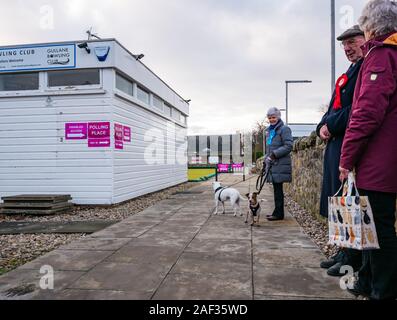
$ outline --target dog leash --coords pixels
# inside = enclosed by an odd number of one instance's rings
[[[265,185],[268,178],[269,174],[271,175],[271,171],[272,165],[269,165],[268,171],[267,169],[266,171],[265,167],[263,167],[261,173],[258,178],[257,180],[256,187],[258,194],[258,196],[261,192],[264,186]]]

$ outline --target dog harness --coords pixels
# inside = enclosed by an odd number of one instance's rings
[[[228,188],[220,187],[215,190],[215,195],[219,190],[220,192],[218,196],[218,200],[221,202],[222,202],[221,197],[222,192]]]
[[[252,206],[250,205],[249,207],[254,217],[255,216],[256,218],[257,214],[257,213],[260,207],[259,202],[258,202],[256,206]]]

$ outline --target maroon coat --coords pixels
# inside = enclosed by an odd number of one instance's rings
[[[342,149],[340,166],[349,170],[356,168],[357,185],[360,189],[390,193],[397,193],[397,32],[373,39],[367,42],[364,47],[365,58],[357,81],[351,116]]]

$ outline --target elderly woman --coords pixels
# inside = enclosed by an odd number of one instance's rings
[[[395,227],[395,219],[397,184],[397,34],[397,4],[389,0],[373,0],[366,5],[359,21],[360,27],[364,32],[367,41],[363,48],[365,57],[357,82],[350,121],[343,144],[340,164],[341,180],[345,179],[349,171],[356,170],[356,179],[360,194],[368,196],[373,212],[380,246],[380,250],[364,251],[363,256],[363,265],[359,272],[359,277],[353,289],[349,290],[352,294],[366,296],[372,299],[397,299],[397,239]]]
[[[293,145],[293,140],[290,128],[284,125],[283,121],[281,119],[281,113],[279,109],[275,108],[268,109],[267,117],[270,124],[266,131],[266,153],[264,166],[271,171],[269,172],[268,182],[273,182],[275,207],[273,214],[266,217],[270,221],[284,220],[284,202],[283,183],[292,181],[292,169],[290,153],[291,153]]]

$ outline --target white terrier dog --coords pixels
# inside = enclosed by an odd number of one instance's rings
[[[223,210],[223,214],[225,214],[225,207],[224,203],[228,200],[230,200],[231,205],[233,208],[234,212],[234,216],[237,216],[237,212],[239,212],[241,217],[243,214],[240,205],[240,200],[244,200],[246,199],[242,198],[238,190],[234,189],[235,188],[222,187],[221,183],[217,182],[213,182],[213,187],[215,194],[215,196],[216,210],[214,214],[216,215],[218,214],[218,210],[219,204],[222,204]]]

